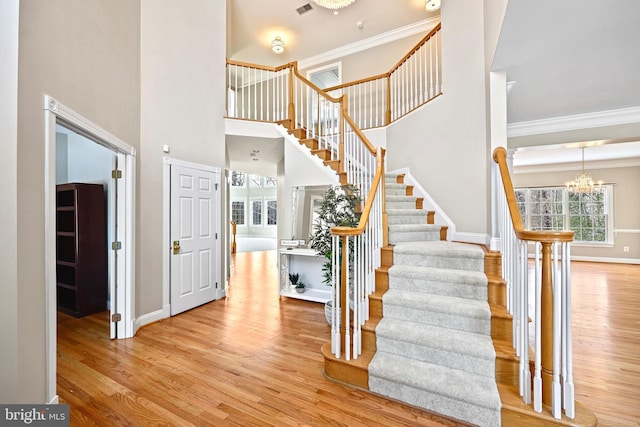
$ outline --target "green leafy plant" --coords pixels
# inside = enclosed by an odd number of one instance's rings
[[[297,273],[289,273],[289,280],[291,285],[296,288],[304,288],[305,284],[300,280],[300,275]]]
[[[338,226],[352,227],[356,227],[358,223],[360,215],[356,210],[358,205],[361,200],[358,188],[352,185],[331,187],[324,194],[317,212],[317,218],[313,225],[313,232],[310,238],[310,247],[315,250],[317,254],[324,256],[327,259],[322,268],[323,278],[323,283],[330,285],[332,282],[332,241],[331,228]],[[349,252],[351,257],[353,249],[351,244]],[[340,245],[340,260],[343,251]]]

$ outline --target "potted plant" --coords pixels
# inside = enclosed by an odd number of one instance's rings
[[[300,276],[298,273],[289,273],[289,278],[291,289],[299,293],[303,293],[305,290],[305,284],[301,281]]]
[[[324,194],[317,212],[317,218],[313,225],[313,232],[310,238],[310,247],[315,250],[317,254],[325,257],[325,262],[322,267],[323,283],[330,286],[332,283],[332,241],[331,228],[337,226],[356,227],[358,223],[360,215],[357,211],[357,207],[360,202],[359,190],[354,185],[344,185],[346,186],[330,187]],[[325,310],[328,323],[330,318],[327,313],[331,311],[331,306],[333,302],[329,301]],[[349,257],[351,258],[353,251],[352,245],[349,245]],[[341,260],[343,251],[340,246],[339,260]]]

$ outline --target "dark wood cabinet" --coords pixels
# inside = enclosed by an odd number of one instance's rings
[[[71,183],[57,185],[56,234],[57,266],[57,302],[59,311],[78,317],[106,310],[107,306],[107,237],[105,191],[102,184]]]

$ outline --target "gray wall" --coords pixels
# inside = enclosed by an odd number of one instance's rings
[[[613,216],[614,222],[614,229],[631,230],[636,230],[635,233],[620,232],[614,234],[614,247],[583,246],[574,244],[571,250],[572,256],[596,258],[612,258],[620,260],[640,260],[640,166],[600,169],[590,169],[589,171],[595,179],[614,184],[613,196],[614,208]],[[567,182],[572,180],[576,174],[575,170],[552,172],[528,173],[519,173],[513,174],[513,182],[515,187],[549,186],[562,186]],[[623,252],[624,245],[630,248],[628,253]],[[588,164],[584,166],[589,169]]]
[[[17,198],[15,205],[17,216],[17,310],[14,324],[17,328],[17,347],[19,356],[17,364],[0,364],[2,370],[15,370],[19,381],[16,388],[2,386],[0,392],[0,399],[3,403],[18,402],[43,402],[45,398],[44,348],[45,344],[44,225],[44,171],[45,157],[43,95],[48,94],[134,147],[138,147],[140,116],[140,42],[140,6],[138,1],[124,0],[60,0],[53,2],[46,0],[22,0],[20,4],[19,76],[18,95]]]
[[[443,3],[441,11],[442,27],[442,55],[443,95],[416,112],[389,126],[387,133],[387,166],[389,170],[408,167],[413,175],[454,222],[458,232],[489,234],[489,163],[490,157],[488,135],[488,128],[486,71],[484,38],[483,3],[469,0]]]
[[[218,167],[225,170],[225,132],[224,128],[226,11],[226,1],[192,0],[186,4],[172,0],[141,0],[140,49],[141,96],[139,173],[138,188],[136,280],[136,317],[162,309],[162,269],[156,268],[163,262],[162,237],[162,189],[163,145],[170,145],[170,156],[177,159]],[[220,203],[221,224],[229,224],[226,207]],[[225,243],[228,227],[223,225],[221,241]],[[226,194],[223,187],[221,200],[225,200]],[[225,271],[220,277],[226,277]]]

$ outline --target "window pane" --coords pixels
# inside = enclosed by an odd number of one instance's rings
[[[260,176],[255,175],[251,175],[250,182],[250,186],[254,188],[257,188],[262,187],[262,177]]]
[[[263,225],[262,224],[262,201],[260,200],[253,200],[251,205],[252,209],[252,225],[257,226]]]
[[[276,178],[266,177],[264,179],[264,186],[267,187],[276,187],[277,185],[277,180]]]
[[[245,174],[241,172],[233,171],[232,170],[231,179],[231,185],[235,187],[244,187],[245,185]]]
[[[269,200],[271,201],[267,201],[267,225],[276,225],[277,223],[277,201],[273,200]]]
[[[232,201],[232,210],[231,215],[232,221],[239,225],[245,225],[245,203],[242,201]]]

